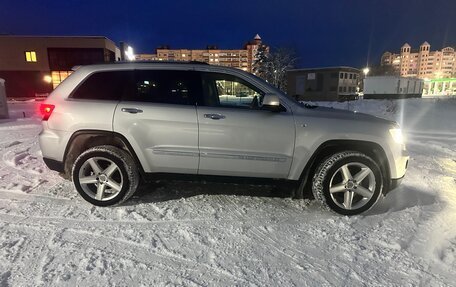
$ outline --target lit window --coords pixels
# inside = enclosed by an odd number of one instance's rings
[[[25,54],[26,62],[37,62],[36,52],[34,51],[26,51]]]
[[[52,71],[51,74],[52,82],[54,90],[63,80],[64,80],[73,72],[71,71]]]

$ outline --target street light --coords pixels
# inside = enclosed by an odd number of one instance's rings
[[[368,67],[366,67],[362,70],[363,72],[365,77],[366,77],[370,70]]]
[[[50,84],[52,81],[52,77],[50,75],[46,75],[43,77],[43,81]]]
[[[129,45],[125,51],[125,55],[128,60],[131,61],[135,60],[135,56],[133,50],[134,49],[130,46]]]

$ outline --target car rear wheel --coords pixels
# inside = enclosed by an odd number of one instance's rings
[[[87,201],[98,206],[108,206],[118,204],[126,200],[133,195],[138,186],[139,180],[139,174],[135,163],[130,155],[125,151],[112,146],[98,146],[87,150],[80,155],[74,163],[72,171],[73,182],[78,193]]]
[[[313,179],[312,190],[315,198],[325,206],[338,213],[344,215],[355,215],[367,211],[377,202],[381,195],[384,184],[381,170],[375,161],[371,158],[363,153],[351,151],[346,151],[334,154],[321,163],[317,169]]]

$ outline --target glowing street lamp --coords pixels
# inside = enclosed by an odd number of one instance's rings
[[[366,77],[370,70],[368,67],[366,67],[362,70],[365,76]]]
[[[52,81],[52,77],[50,75],[46,75],[43,77],[43,81],[47,83],[51,83]]]
[[[127,60],[131,61],[135,60],[135,54],[134,56],[133,48],[130,46],[129,45],[125,51],[125,55],[127,59]]]

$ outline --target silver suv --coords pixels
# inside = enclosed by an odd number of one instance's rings
[[[408,157],[400,129],[396,123],[364,114],[300,104],[259,78],[237,69],[190,62],[186,63],[120,63],[79,67],[72,75],[59,85],[41,106],[43,130],[39,137],[43,158],[48,167],[73,180],[76,189],[84,199],[95,205],[106,206],[120,203],[128,199],[136,190],[140,181],[181,175],[194,180],[199,178],[248,179],[261,179],[278,183],[287,183],[295,198],[302,198],[306,191],[312,191],[314,197],[325,206],[338,213],[346,215],[358,214],[371,208],[381,196],[397,186],[406,172]]]

